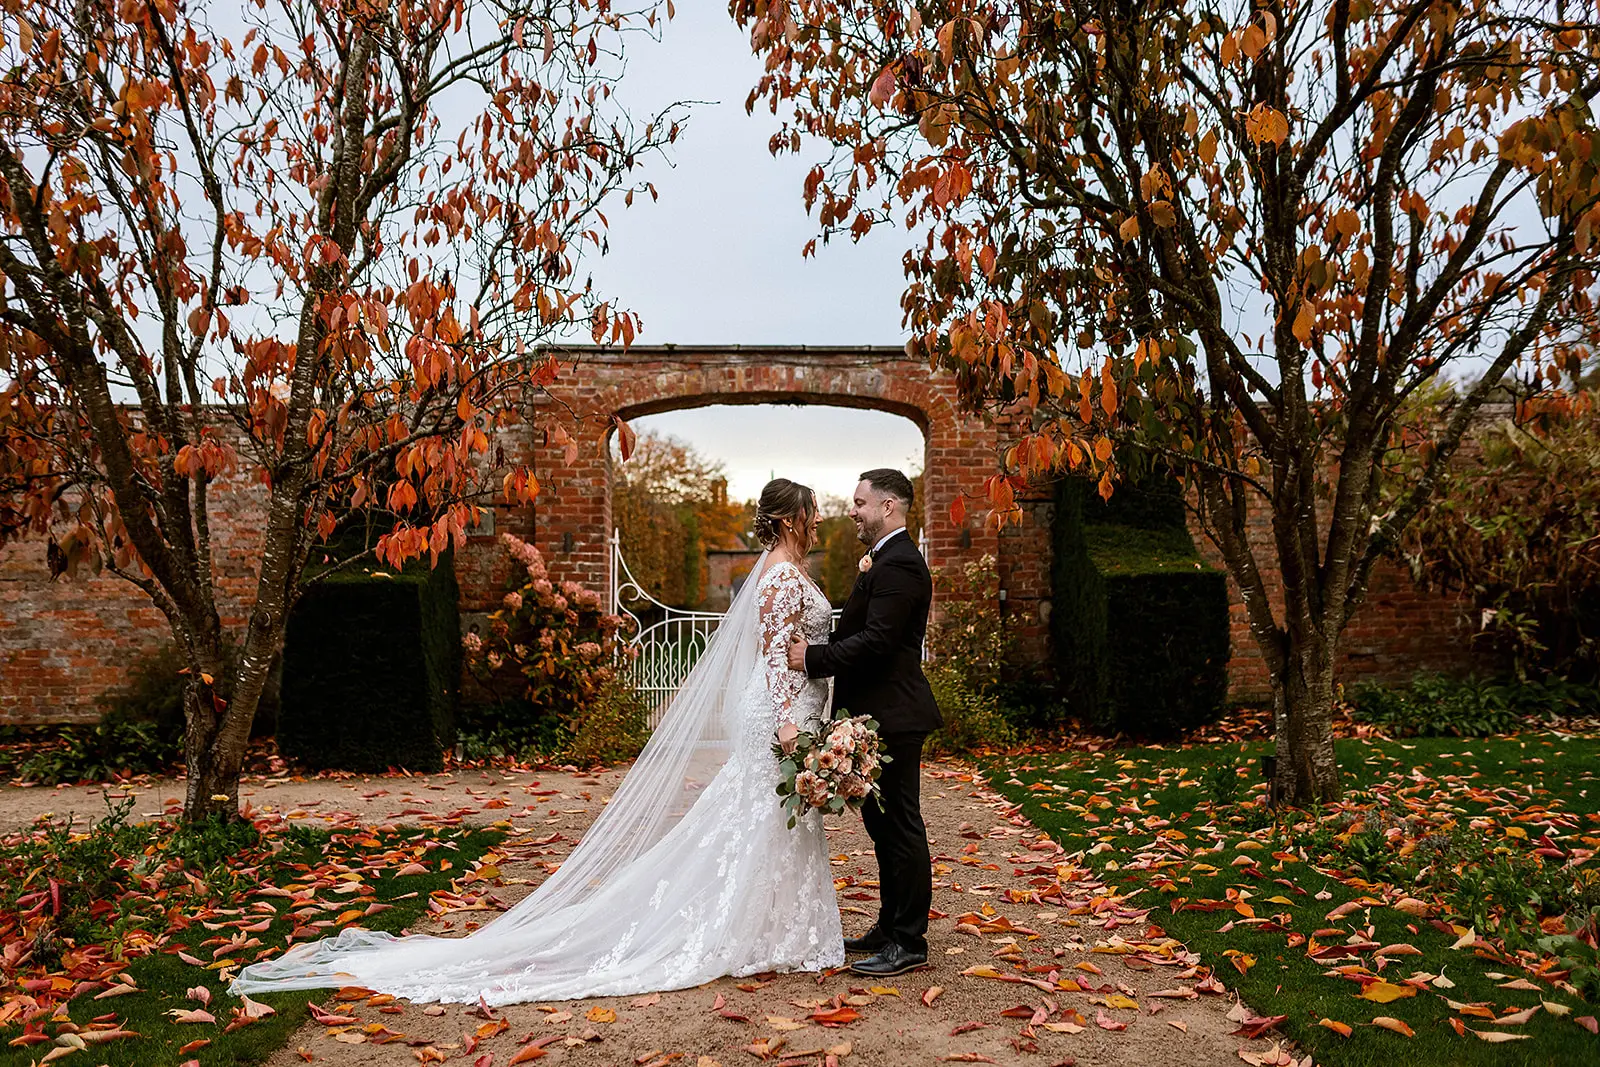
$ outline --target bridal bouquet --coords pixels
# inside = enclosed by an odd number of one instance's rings
[[[782,808],[789,813],[788,828],[794,828],[800,815],[813,808],[836,813],[848,808],[859,809],[869,795],[877,794],[876,780],[890,758],[884,753],[877,733],[878,723],[866,715],[852,716],[841,709],[825,730],[812,733],[787,722],[778,728],[773,753],[779,761],[780,781],[776,790]]]

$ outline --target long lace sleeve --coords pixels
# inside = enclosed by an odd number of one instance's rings
[[[800,627],[805,605],[804,583],[797,569],[790,563],[775,564],[762,580],[762,587],[758,590],[759,632],[766,685],[773,702],[776,723],[794,722],[793,705],[808,680],[805,673],[788,669],[787,650],[792,636]]]

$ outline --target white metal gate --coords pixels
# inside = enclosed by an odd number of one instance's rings
[[[650,725],[653,729],[665,708],[699,658],[723,617],[723,613],[692,611],[664,604],[642,587],[632,574],[623,556],[619,530],[614,530],[611,540],[610,571],[611,611],[633,621],[635,630],[631,643],[637,652],[624,668],[629,679],[650,709]],[[660,618],[646,626],[624,601],[638,605],[641,601],[653,607]]]

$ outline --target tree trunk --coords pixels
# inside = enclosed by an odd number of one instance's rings
[[[240,657],[232,682],[233,702],[224,701],[203,677],[190,677],[185,694],[186,713],[185,750],[187,784],[182,818],[187,822],[201,821],[214,816],[230,822],[239,818],[238,785],[251,728],[272,658],[245,654]],[[204,671],[217,681],[224,670],[219,633],[211,648],[201,651],[201,660],[212,664]]]
[[[1275,719],[1275,763],[1269,792],[1273,803],[1300,806],[1335,800],[1340,796],[1339,774],[1332,736],[1334,700],[1333,666],[1335,643],[1290,633],[1283,668],[1272,675]]]

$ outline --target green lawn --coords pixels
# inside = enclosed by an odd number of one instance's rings
[[[1548,955],[1536,941],[1579,924],[1600,901],[1600,739],[1546,734],[1508,738],[1338,742],[1348,793],[1339,806],[1275,819],[1259,804],[1262,743],[995,757],[984,768],[993,784],[1061,845],[1101,872],[1107,884],[1193,950],[1262,1016],[1287,1015],[1278,1028],[1327,1065],[1538,1065],[1600,1063],[1600,1039],[1575,1020],[1595,1020],[1600,957],[1583,945],[1575,968]],[[1406,1024],[1414,1038],[1373,1024],[1380,1016]],[[1453,1029],[1452,1018],[1471,1031],[1514,1036],[1497,1041]],[[1349,1038],[1321,1024],[1325,1019],[1351,1027]],[[1470,927],[1477,943],[1455,947]]]
[[[270,949],[281,948],[293,924],[303,924],[300,942],[354,925],[393,932],[418,921],[434,894],[473,869],[505,835],[499,829],[415,829],[328,831],[297,827],[263,839],[261,846],[188,867],[190,876],[155,891],[128,878],[128,889],[97,917],[109,924],[99,945],[68,944],[59,963],[7,973],[0,989],[0,1007],[30,996],[42,1003],[0,1025],[0,1066],[37,1063],[65,1032],[111,1022],[140,1036],[95,1043],[57,1062],[114,1067],[166,1067],[196,1060],[203,1066],[262,1063],[308,1019],[307,1000],[324,1002],[334,990],[263,995],[255,999],[276,1012],[227,1033],[241,1000],[227,993],[221,965],[248,962]],[[129,950],[125,973],[139,991],[95,1000],[105,978],[74,996],[71,984],[111,974],[124,949]],[[209,1011],[216,1022],[178,1023],[166,1015],[169,1010],[201,1008],[186,992],[197,985],[210,989]],[[9,891],[0,906],[1,942],[22,941]],[[0,871],[14,878],[19,858],[32,859],[21,844],[0,848]],[[148,825],[132,825],[111,831],[124,845],[152,832]],[[142,869],[135,849],[121,849],[120,870]],[[262,944],[230,952],[223,942],[258,938]],[[272,886],[303,895],[298,901],[259,892]],[[133,955],[152,937],[160,947],[148,955]],[[52,1040],[46,1043],[13,1044],[41,1032]],[[149,864],[152,874],[171,873],[173,864]],[[421,863],[422,873],[397,873],[412,861]],[[202,1038],[211,1042],[186,1053],[179,1049]],[[179,950],[205,963],[197,966],[178,957]],[[354,892],[336,892],[341,884],[360,884]],[[38,986],[48,979],[58,983],[54,992]],[[472,911],[462,918],[484,920],[488,915]],[[362,914],[373,904],[388,906],[370,915]],[[266,929],[244,931],[265,921]]]

